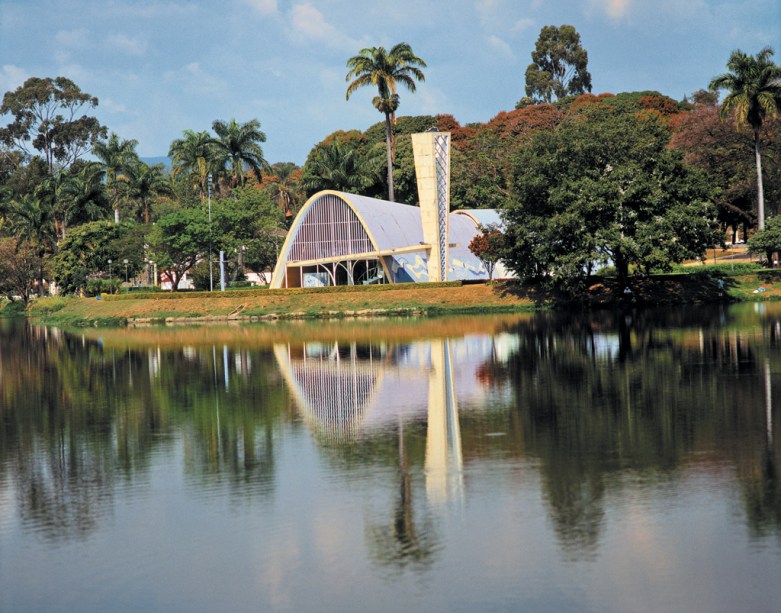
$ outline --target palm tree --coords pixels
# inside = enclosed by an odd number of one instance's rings
[[[260,143],[266,142],[266,136],[260,129],[260,122],[256,119],[240,125],[233,117],[229,122],[218,120],[214,121],[212,126],[218,138],[213,140],[215,154],[221,166],[230,165],[232,187],[243,186],[245,182],[245,166],[252,170],[260,182],[261,178],[261,170],[270,167],[263,156],[263,152]]]
[[[140,160],[131,167],[128,173],[128,196],[139,205],[144,223],[149,225],[151,216],[150,211],[152,203],[157,197],[172,194],[171,184],[166,175],[162,164],[150,166]]]
[[[110,214],[111,208],[104,187],[104,171],[102,165],[97,162],[88,162],[80,167],[77,172],[71,172],[61,188],[57,211],[60,216],[61,232],[61,239],[65,238],[66,228],[73,223],[79,224],[107,218]]]
[[[414,54],[409,44],[400,42],[387,51],[382,47],[363,48],[359,54],[349,59],[346,64],[350,69],[346,76],[346,80],[351,81],[346,92],[346,99],[349,99],[352,93],[364,85],[377,87],[378,95],[373,98],[372,103],[378,111],[385,114],[388,197],[390,201],[394,201],[393,176],[393,169],[392,165],[394,156],[392,127],[399,104],[399,97],[397,93],[397,83],[401,83],[413,94],[416,90],[415,80],[424,81],[426,77],[419,67],[426,67],[426,63]]]
[[[370,187],[380,180],[380,170],[378,155],[361,157],[355,147],[339,141],[333,141],[329,144],[319,146],[312,152],[304,167],[300,185],[308,194],[327,189],[357,193]]]
[[[267,188],[271,197],[277,205],[283,211],[286,221],[293,216],[298,207],[300,196],[299,190],[300,170],[294,163],[288,162],[274,164],[271,168],[272,181]]]
[[[49,198],[41,198],[34,195],[26,194],[19,200],[10,201],[5,212],[11,235],[15,237],[19,243],[29,244],[35,251],[38,262],[38,295],[44,295],[44,264],[46,254],[54,251],[56,243],[56,231],[54,209]]]
[[[727,64],[728,72],[714,78],[709,85],[710,89],[715,91],[726,89],[728,93],[721,105],[720,114],[723,120],[733,113],[737,128],[748,125],[753,129],[757,181],[758,229],[763,230],[765,226],[764,201],[760,147],[761,143],[760,134],[765,118],[775,118],[781,109],[781,67],[769,60],[774,52],[770,47],[765,47],[755,56],[748,55],[739,50],[733,50]]]
[[[184,130],[184,138],[174,140],[171,145],[168,154],[173,160],[173,177],[183,172],[189,173],[193,180],[193,186],[199,193],[201,200],[205,198],[207,191],[207,178],[210,172],[215,169],[215,153],[214,140],[206,131],[196,132],[189,130]]]
[[[110,200],[114,209],[115,223],[119,223],[119,215],[120,191],[118,183],[128,169],[138,158],[135,149],[138,143],[135,139],[120,139],[117,134],[112,132],[107,142],[100,141],[93,146],[92,152],[103,164],[105,168],[105,178]]]

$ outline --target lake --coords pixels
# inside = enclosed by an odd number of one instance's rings
[[[754,304],[665,310],[283,323],[235,326],[62,330],[0,320],[0,611],[733,611],[772,612],[781,608],[781,304]]]

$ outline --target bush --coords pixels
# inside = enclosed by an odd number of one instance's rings
[[[110,279],[97,278],[87,280],[85,287],[85,296],[92,297],[101,294],[116,294],[120,292],[121,281],[118,279]]]

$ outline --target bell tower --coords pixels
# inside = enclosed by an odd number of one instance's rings
[[[430,281],[448,281],[448,251],[450,191],[450,133],[444,132],[429,131],[412,135],[412,141],[424,242],[430,247],[428,262],[428,276]]]

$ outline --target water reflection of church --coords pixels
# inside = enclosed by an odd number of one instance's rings
[[[274,353],[282,373],[306,422],[324,444],[339,444],[356,440],[393,428],[406,421],[424,419],[427,423],[425,469],[428,495],[447,497],[448,490],[459,489],[462,464],[459,407],[485,407],[488,392],[478,376],[479,367],[498,352],[506,354],[511,336],[477,336],[457,339],[435,339],[402,344],[363,344],[341,341],[275,345]]]

